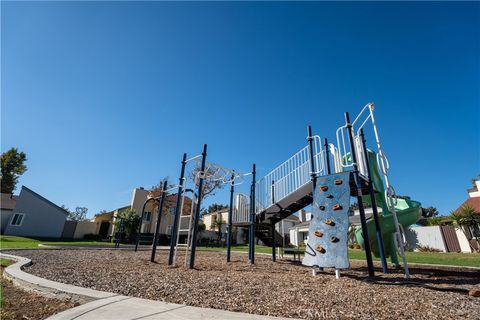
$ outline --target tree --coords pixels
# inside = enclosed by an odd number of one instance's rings
[[[224,222],[221,218],[212,222],[211,226],[211,230],[216,230],[218,234],[217,233],[218,239],[219,240],[221,240],[222,225],[225,224],[225,220]]]
[[[163,187],[164,181],[167,180],[168,182],[168,177],[164,177],[166,178],[161,179],[158,184],[153,186],[148,190],[149,194],[149,197],[157,198],[161,195],[161,191]],[[176,185],[171,184],[167,184],[167,189],[170,189],[174,187]]]
[[[206,230],[206,226],[202,220],[200,220],[197,227],[198,232],[201,232]]]
[[[210,179],[215,173],[216,169],[212,166],[207,167],[204,181],[202,193],[202,200],[209,196],[214,195],[216,190],[222,189],[225,185],[221,179]],[[196,184],[198,180],[196,179],[199,174],[201,169],[200,164],[197,164],[194,169],[191,170],[188,175],[189,179]]]
[[[68,219],[68,220],[77,221],[83,221],[87,220],[86,216],[87,216],[88,209],[85,207],[77,207],[76,206],[75,211],[69,211],[69,209],[62,206],[65,210],[69,212]]]
[[[202,208],[200,211],[200,218],[203,219],[203,217],[207,214],[208,214],[220,211],[220,210],[225,209],[229,207],[228,205],[219,204],[217,203],[213,203],[206,208],[208,209]]]
[[[135,210],[133,209],[125,209],[127,210],[120,211],[117,216],[117,218],[115,221],[115,230],[119,231],[122,220],[123,220],[125,231],[130,241],[133,241],[137,232],[140,222],[141,219],[139,215],[137,215]]]
[[[439,213],[438,210],[434,207],[431,206],[427,208],[422,208],[422,216],[426,218],[433,218],[437,216],[438,216]]]
[[[15,189],[19,176],[26,172],[27,168],[25,164],[26,158],[26,154],[23,152],[19,152],[17,148],[11,148],[11,149],[1,154],[1,192],[3,193],[12,194]]]
[[[229,208],[228,207],[228,205],[221,204],[215,203],[214,203],[210,205],[209,206],[207,209],[207,213],[211,213],[219,211],[223,209]]]
[[[459,210],[451,212],[450,218],[453,222],[454,226],[460,229],[465,235],[468,240],[474,238],[479,244],[480,229],[479,231],[480,221],[480,213],[476,212],[475,208],[468,205],[463,205]],[[476,249],[470,244],[472,250],[475,251],[480,252],[480,249]]]
[[[476,181],[480,180],[480,174],[478,174],[476,178],[472,178],[471,181],[472,187],[476,187]]]

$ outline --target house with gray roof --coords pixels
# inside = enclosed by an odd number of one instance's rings
[[[30,189],[24,186],[22,186],[19,196],[16,197],[16,203],[11,215],[5,228],[4,233],[7,235],[30,237],[57,238],[61,238],[68,212],[59,206]]]
[[[11,218],[13,211],[14,208],[16,204],[16,198],[17,197],[12,194],[1,193],[0,205],[0,209],[1,225],[0,233],[3,234]]]

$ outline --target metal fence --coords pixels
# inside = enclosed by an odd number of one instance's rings
[[[308,183],[311,179],[309,149],[308,145],[274,169],[256,183],[256,203],[255,212],[258,213],[286,197]],[[320,136],[313,136],[313,157],[315,164],[315,170],[317,175],[325,175],[325,153],[322,147],[322,142]]]

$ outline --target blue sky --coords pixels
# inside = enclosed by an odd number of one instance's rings
[[[208,160],[243,171],[249,171],[252,163],[256,162],[261,176],[305,145],[306,125],[311,124],[316,134],[333,139],[335,129],[343,123],[343,111],[357,113],[366,102],[374,101],[380,133],[391,164],[391,179],[399,194],[406,194],[428,206],[433,205],[446,214],[464,201],[472,177],[480,174],[480,3],[421,2],[417,3],[227,2],[194,3],[182,2],[1,2],[1,151],[16,146],[28,154],[28,170],[19,181],[58,204],[88,207],[90,215],[104,209],[108,210],[128,204],[134,187],[154,185],[165,175],[176,183],[183,151],[193,155],[200,152],[203,143],[208,143]],[[211,200],[227,203],[226,196]]]

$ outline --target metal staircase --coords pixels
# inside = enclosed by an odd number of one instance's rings
[[[273,243],[274,240],[275,242],[275,247],[283,247],[283,238],[281,234],[277,231],[275,229],[273,235],[272,234],[272,228],[270,224],[262,223],[256,223],[255,234],[255,236],[259,239],[267,246],[272,247]]]
[[[309,155],[309,146],[307,145],[258,181],[255,186],[255,214],[259,223],[266,222],[275,223],[283,219],[297,211],[312,203],[312,194],[311,167]],[[312,146],[313,152],[314,166],[316,170],[313,174],[320,175],[326,175],[326,170],[325,159],[326,155],[320,136],[313,136]],[[246,195],[242,195],[242,201],[236,200],[235,205],[234,225],[245,225],[249,223],[249,216],[250,204],[249,199]]]

